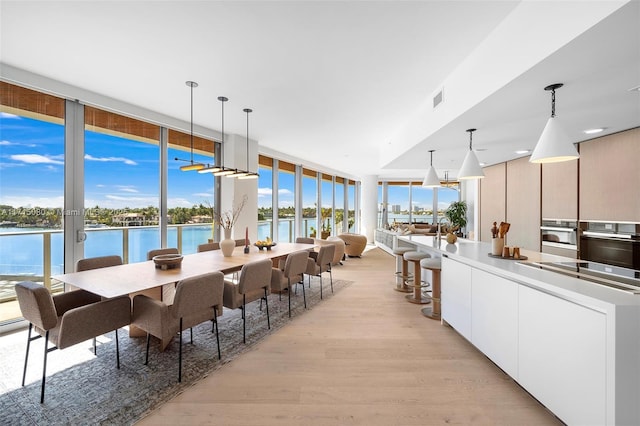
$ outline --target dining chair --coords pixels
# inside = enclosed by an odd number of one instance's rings
[[[315,242],[313,238],[303,237],[297,237],[295,241],[297,243],[303,243],[310,244],[314,244]]]
[[[22,381],[24,387],[31,341],[45,337],[44,352],[44,360],[41,385],[41,403],[44,403],[47,360],[48,353],[57,349],[64,349],[71,346],[115,330],[115,335],[117,368],[120,369],[118,334],[118,329],[129,324],[131,317],[131,302],[128,296],[124,296],[103,300],[98,296],[83,290],[70,291],[53,296],[48,289],[41,285],[31,282],[20,282],[15,285],[15,291],[23,317],[29,322],[25,360]],[[34,327],[37,335],[32,338],[32,331]],[[53,346],[49,347],[50,342]]]
[[[282,269],[278,268],[272,268],[271,283],[271,292],[281,292],[286,289],[288,294],[288,301],[289,317],[291,317],[291,288],[292,284],[298,284],[302,282],[304,306],[306,310],[306,297],[303,279],[307,267],[308,251],[299,251],[288,255]],[[278,295],[281,301],[281,293]]]
[[[231,309],[241,309],[243,322],[243,342],[246,343],[246,304],[256,300],[265,300],[268,327],[270,330],[270,322],[267,296],[271,285],[272,263],[271,259],[264,259],[244,264],[240,272],[240,275],[237,283],[227,280],[224,283],[224,292],[223,301],[224,307]]]
[[[162,341],[171,339],[178,332],[179,338],[178,381],[181,382],[182,372],[182,331],[187,328],[191,328],[191,343],[193,343],[193,332],[192,327],[206,321],[213,321],[213,328],[211,332],[215,331],[218,350],[218,359],[221,358],[217,317],[222,308],[222,302],[224,275],[219,270],[201,275],[184,279],[178,282],[173,304],[169,305],[163,302],[144,295],[136,295],[133,300],[133,309],[132,324],[146,332],[147,336],[145,363],[148,366],[150,339],[152,335],[158,338]]]
[[[214,242],[210,243],[207,243],[201,244],[197,246],[197,252],[203,252],[208,251],[219,250],[220,248],[219,242]]]
[[[122,265],[123,263],[122,258],[118,255],[108,255],[97,257],[87,258],[79,260],[76,265],[76,270],[77,272],[106,267]]]
[[[179,252],[177,248],[161,248],[159,249],[154,249],[147,252],[147,260],[152,260],[155,256],[159,255],[172,254],[179,254]]]
[[[311,276],[318,276],[320,279],[320,294],[322,299],[323,295],[322,284],[322,273],[329,272],[332,292],[333,294],[333,287],[331,266],[336,248],[334,244],[327,244],[321,246],[318,252],[311,252],[307,262],[307,267],[305,272],[309,277],[309,284],[310,286]]]

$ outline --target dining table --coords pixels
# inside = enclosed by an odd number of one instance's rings
[[[226,275],[240,270],[245,264],[267,258],[272,260],[276,266],[279,259],[283,258],[292,253],[304,250],[311,251],[315,248],[315,244],[301,243],[278,243],[272,247],[260,249],[251,245],[248,253],[244,252],[245,247],[241,246],[235,248],[231,256],[225,257],[220,249],[184,255],[180,266],[172,269],[165,269],[157,268],[154,260],[132,263],[51,276],[52,280],[57,280],[73,287],[85,290],[105,298],[111,298],[129,294],[131,298],[138,294],[143,294],[164,301],[168,304],[172,303],[176,283],[184,279],[215,271],[221,271]],[[140,330],[130,325],[130,336],[141,336]],[[163,342],[163,348],[169,342]]]

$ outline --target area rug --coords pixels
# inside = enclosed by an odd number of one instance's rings
[[[178,338],[174,339],[164,352],[159,352],[159,342],[152,338],[148,366],[144,365],[146,338],[130,338],[126,328],[119,331],[121,369],[116,368],[114,331],[98,339],[97,356],[94,357],[91,340],[69,348],[52,352],[48,355],[45,403],[40,405],[40,392],[44,343],[42,338],[32,342],[25,386],[20,387],[26,346],[27,331],[0,337],[0,424],[20,425],[87,424],[123,425],[132,424],[154,409],[249,349],[267,335],[304,313],[302,290],[298,285],[297,294],[292,295],[292,319],[288,315],[288,299],[285,293],[280,300],[277,294],[269,295],[269,307],[271,330],[267,329],[266,310],[256,301],[247,306],[247,343],[243,345],[241,311],[225,309],[223,316],[219,318],[220,342],[222,359],[218,360],[215,336],[211,331],[210,321],[193,328],[193,345],[188,330],[183,333],[183,362],[182,383],[178,383]],[[313,276],[310,287],[306,287],[307,309],[312,309],[321,303],[318,278]],[[323,295],[325,300],[351,283],[344,280],[334,280],[334,294],[330,291],[329,280],[324,278]]]

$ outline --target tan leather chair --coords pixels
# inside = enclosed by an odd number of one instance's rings
[[[131,303],[128,296],[124,296],[103,300],[98,296],[83,290],[72,291],[52,296],[48,289],[38,284],[31,282],[21,282],[15,285],[15,291],[23,317],[29,322],[29,327],[25,360],[22,382],[24,387],[30,346],[30,342],[44,336],[45,340],[44,351],[44,360],[40,402],[44,403],[47,354],[51,351],[57,349],[64,349],[71,346],[115,330],[117,368],[120,369],[118,337],[117,330],[121,327],[129,325],[131,317]],[[38,335],[34,337],[30,336],[34,327]],[[47,346],[49,342],[54,345],[51,349]],[[94,353],[96,351],[94,338]]]
[[[203,252],[208,251],[219,250],[220,248],[219,242],[212,242],[214,243],[209,243],[201,244],[197,246],[197,252]]]
[[[306,310],[306,297],[303,280],[307,265],[307,261],[309,253],[306,251],[300,251],[288,255],[282,269],[278,268],[272,268],[271,283],[271,292],[281,292],[286,289],[288,294],[289,312],[289,317],[291,317],[291,288],[292,284],[298,284],[302,282],[304,306]]]
[[[345,250],[346,246],[344,241],[340,238],[335,236],[331,236],[326,239],[326,241],[331,243],[335,245],[336,247],[332,261],[333,266],[337,265],[341,265],[345,254]]]
[[[76,269],[78,272],[82,271],[107,267],[121,265],[123,264],[122,258],[117,255],[107,255],[109,256],[104,256],[89,258],[82,259],[77,262]]]
[[[169,340],[179,332],[179,354],[178,381],[181,382],[182,364],[182,331],[206,321],[213,321],[213,327],[216,333],[216,338],[218,349],[218,358],[221,358],[217,320],[217,313],[222,310],[223,287],[224,277],[222,273],[217,271],[185,279],[178,282],[173,305],[168,305],[163,302],[144,295],[136,295],[133,300],[133,313],[132,324],[147,332],[147,339],[145,365],[148,365],[150,338],[151,334],[161,340]],[[191,329],[191,343],[193,343],[193,334]]]
[[[350,257],[360,257],[366,247],[367,241],[366,236],[352,233],[344,233],[337,236],[345,242],[346,246],[345,250],[345,254]]]
[[[336,245],[332,244],[326,244],[321,246],[318,252],[311,252],[307,262],[307,270],[304,272],[310,276],[318,276],[320,279],[320,294],[322,299],[323,295],[322,288],[322,273],[329,272],[331,280],[331,289],[333,294],[333,289],[331,267],[335,252]]]
[[[156,249],[148,251],[147,256],[147,260],[152,260],[155,256],[159,255],[170,254],[179,254],[179,252],[177,248],[163,248],[159,249]]]
[[[313,238],[303,237],[297,237],[295,241],[297,243],[303,243],[310,244],[314,244],[315,242]]]
[[[245,312],[246,304],[256,300],[265,300],[268,326],[270,330],[270,321],[268,307],[268,295],[271,283],[272,263],[271,259],[265,259],[248,263],[243,266],[237,283],[225,279],[224,286],[223,303],[224,307],[231,309],[242,308],[243,328],[243,342],[246,343],[246,316]]]

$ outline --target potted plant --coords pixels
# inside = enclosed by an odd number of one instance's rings
[[[467,205],[465,201],[456,201],[451,203],[445,212],[445,215],[451,224],[451,232],[456,232],[458,236],[462,236],[462,228],[466,227],[467,221],[466,217],[467,209]]]

